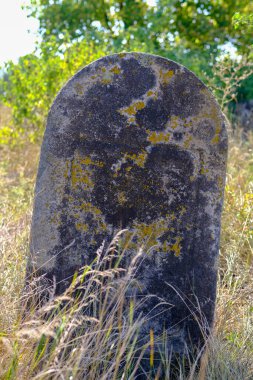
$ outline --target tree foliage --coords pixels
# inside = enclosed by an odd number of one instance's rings
[[[253,28],[253,13],[247,14],[248,15],[243,15],[239,12],[236,12],[233,17],[233,24],[236,30],[237,29],[242,28],[248,30],[252,30]]]
[[[18,64],[9,61],[5,66],[5,70],[7,74],[1,81],[2,87],[2,93],[0,99],[11,108],[14,126],[15,129],[19,128],[19,133],[28,135],[29,139],[33,141],[40,137],[50,105],[57,93],[66,81],[80,69],[85,65],[99,58],[106,53],[102,46],[98,46],[92,41],[81,41],[65,48],[64,54],[59,54],[55,40],[51,38],[51,41],[41,45],[41,52],[39,55],[33,54],[27,55],[20,58]],[[1,141],[1,131],[0,133],[0,143]]]
[[[118,46],[123,41],[126,45],[127,41],[131,48],[131,40],[137,40],[144,43],[149,39],[153,45],[153,50],[167,49],[172,44],[183,43],[186,48],[191,49],[201,48],[217,53],[221,45],[232,40],[234,45],[242,52],[248,52],[250,46],[253,42],[252,32],[246,30],[243,34],[238,29],[233,27],[232,19],[235,14],[247,14],[253,11],[253,6],[251,0],[156,0],[156,6],[149,6],[145,0],[98,0],[94,1],[88,0],[32,0],[28,10],[31,16],[39,19],[39,29],[44,41],[50,39],[52,35],[55,36],[60,46],[66,32],[74,40],[90,36],[98,41],[106,39],[109,45]]]
[[[157,54],[181,63],[193,71],[204,81],[212,76],[212,71],[222,60],[221,52],[226,45],[235,47],[246,62],[252,61],[253,55],[252,51],[253,37],[250,21],[253,13],[253,3],[249,0],[158,0],[151,6],[149,0],[31,0],[26,9],[30,17],[36,17],[39,21],[39,42],[36,51],[32,54],[20,58],[18,64],[11,62],[5,63],[4,74],[0,79],[0,101],[10,106],[13,116],[13,131],[28,134],[32,140],[41,135],[48,110],[58,90],[77,70],[94,60],[104,55],[121,51],[139,51]],[[246,99],[252,96],[252,85],[253,78],[251,75],[245,84],[240,82],[239,99]],[[222,86],[222,81],[215,75],[213,87]]]

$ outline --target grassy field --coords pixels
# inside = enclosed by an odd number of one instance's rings
[[[131,267],[119,283],[114,281],[121,269],[105,270],[103,259],[99,261],[94,270],[85,269],[83,275],[75,279],[75,284],[61,297],[56,298],[52,295],[47,304],[38,310],[31,309],[29,315],[24,315],[23,311],[25,299],[20,302],[24,282],[34,184],[38,162],[39,146],[31,143],[22,143],[9,149],[6,144],[1,148],[0,185],[1,211],[0,304],[0,379],[134,379],[138,365],[134,360],[135,346],[141,321],[133,321],[133,310],[137,305],[129,304],[127,318],[123,318],[122,309],[128,280],[131,276]],[[212,379],[233,380],[253,379],[253,286],[252,282],[253,266],[253,136],[249,136],[247,140],[241,141],[239,132],[230,137],[227,179],[222,228],[217,305],[214,332],[207,345],[207,351],[200,375],[196,374],[193,366],[188,379]],[[166,379],[170,378],[169,358],[164,355],[162,359],[167,370]],[[113,242],[111,251],[107,252],[107,260],[113,260],[115,242]],[[82,297],[74,297],[74,287],[83,289]],[[159,374],[149,373],[146,378],[159,379]],[[83,311],[92,308],[94,314],[88,317]],[[185,379],[183,369],[178,379]]]

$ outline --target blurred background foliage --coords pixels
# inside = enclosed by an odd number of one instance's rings
[[[39,19],[38,42],[34,53],[21,57],[18,63],[8,62],[3,66],[0,81],[0,102],[10,108],[12,114],[11,123],[2,126],[0,133],[0,143],[15,144],[19,136],[26,136],[32,141],[40,140],[44,127],[46,115],[55,96],[64,83],[78,70],[87,64],[104,55],[122,51],[141,51],[160,55],[183,64],[203,80],[212,89],[223,107],[228,107],[237,100],[244,101],[253,99],[252,51],[253,41],[252,25],[253,3],[249,0],[88,0],[31,0],[25,7],[29,16]],[[230,84],[232,74],[232,90],[227,88]]]

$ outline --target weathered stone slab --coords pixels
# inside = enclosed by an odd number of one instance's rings
[[[37,180],[31,237],[32,263],[36,269],[59,282],[58,291],[62,291],[75,271],[93,260],[96,251],[104,239],[109,242],[119,229],[128,228],[129,234],[136,233],[126,252],[129,256],[144,244],[144,258],[136,276],[140,285],[137,291],[138,295],[155,294],[170,304],[157,306],[160,301],[155,297],[150,298],[143,307],[143,312],[155,317],[144,326],[142,332],[148,339],[151,327],[156,337],[166,331],[169,337],[169,343],[176,352],[183,352],[186,344],[200,342],[201,333],[195,318],[199,316],[198,307],[208,327],[212,324],[215,302],[217,265],[227,148],[225,119],[214,98],[202,82],[191,72],[179,64],[157,56],[135,53],[126,53],[104,57],[81,70],[69,81],[57,96],[50,111],[43,143]]]

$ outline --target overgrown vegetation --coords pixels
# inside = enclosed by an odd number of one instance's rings
[[[26,297],[23,292],[31,215],[33,192],[38,160],[39,149],[47,112],[54,97],[65,81],[86,64],[106,54],[124,50],[135,50],[159,54],[185,64],[204,80],[213,90],[225,111],[237,100],[252,99],[252,3],[248,1],[178,1],[156,0],[156,7],[143,0],[80,2],[72,0],[31,0],[28,10],[32,16],[39,18],[41,41],[35,53],[20,58],[18,65],[8,61],[4,69],[4,74],[0,80],[0,140],[1,144],[0,185],[1,216],[0,299],[0,378],[4,380],[15,379],[133,379],[136,373],[142,353],[136,353],[136,343],[141,320],[134,321],[133,312],[139,305],[127,302],[125,296],[134,266],[127,272],[122,271],[119,266],[108,269],[104,262],[112,262],[115,253],[116,239],[107,253],[98,252],[98,262],[83,270],[65,294],[57,298],[53,296],[53,288],[47,303],[37,310],[30,305],[30,313],[24,313],[25,302],[40,285],[33,281]],[[241,137],[241,126],[234,124],[230,132],[229,158],[223,217],[219,269],[219,278],[215,329],[207,344],[207,348],[199,376],[195,370],[193,362],[189,379],[228,380],[249,380],[253,378],[253,307],[252,284],[253,248],[253,134]],[[222,53],[225,44],[232,40],[238,54],[236,60]],[[166,370],[166,378],[170,378],[171,373],[170,360],[163,351],[160,356]],[[152,373],[152,352],[151,348],[149,379],[159,379],[159,373]],[[179,379],[185,379],[183,367]],[[123,316],[122,309],[123,304],[127,311]],[[78,288],[83,290],[77,298]],[[149,344],[152,349],[152,335]]]
[[[33,310],[25,318],[23,313],[24,301],[20,302],[24,282],[33,189],[38,158],[38,145],[31,144],[18,148],[6,149],[5,157],[1,165],[1,196],[2,212],[0,298],[1,302],[0,313],[0,365],[2,379],[81,379],[85,378],[94,379],[101,378],[106,379],[133,378],[138,366],[134,360],[135,354],[135,343],[138,338],[138,328],[141,321],[132,322],[133,310],[137,305],[129,304],[127,318],[123,317],[121,307],[125,301],[125,293],[131,277],[130,273],[123,275],[119,267],[108,270],[103,267],[103,260],[91,268],[84,268],[83,276],[76,278],[75,288],[83,288],[84,292],[81,298],[73,298],[73,287],[67,290],[63,296],[58,298],[51,297],[48,303],[37,311]],[[253,161],[252,148],[253,136],[243,143],[238,135],[230,138],[230,143],[225,205],[223,216],[218,294],[215,329],[208,345],[208,356],[206,366],[206,379],[253,379],[252,357],[253,353],[253,309],[252,288],[253,236],[252,232],[253,218]],[[91,307],[93,311],[92,318],[83,312]],[[167,375],[169,380],[170,367],[167,363]],[[50,319],[44,319],[46,313],[50,313]],[[97,302],[102,298],[107,300],[101,304]],[[163,359],[166,363],[166,356],[164,352]],[[198,376],[192,372],[193,379]],[[185,378],[182,371],[181,379]],[[122,360],[125,364],[122,368]]]

